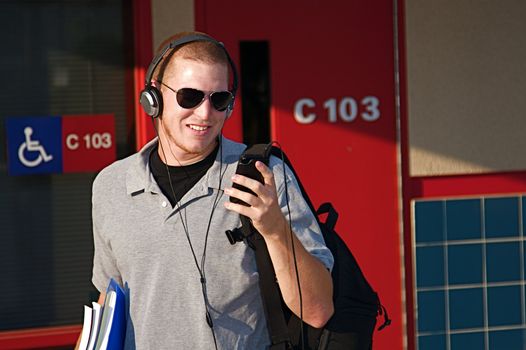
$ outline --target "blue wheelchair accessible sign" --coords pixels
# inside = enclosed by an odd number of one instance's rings
[[[7,118],[6,123],[8,158],[8,171],[10,175],[42,174],[45,173],[58,173],[62,172],[62,124],[61,117],[55,116],[50,117],[25,117],[21,118],[13,117]]]

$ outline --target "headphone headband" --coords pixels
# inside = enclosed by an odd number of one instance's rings
[[[224,44],[208,36],[200,34],[191,34],[182,37],[178,39],[172,41],[163,48],[152,60],[145,76],[145,88],[149,87],[155,70],[160,63],[163,59],[165,54],[171,49],[174,49],[188,43],[202,41],[210,42],[215,44],[223,50],[227,58],[232,71],[233,78],[232,89],[231,93],[235,96],[237,91],[238,85],[238,76],[236,67],[228,52],[224,46]]]

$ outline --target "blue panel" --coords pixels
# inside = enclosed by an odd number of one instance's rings
[[[444,277],[444,246],[439,246],[437,247],[418,247],[416,250],[416,258],[417,262],[416,266],[417,276],[417,288],[435,286],[440,286],[444,285],[445,278]]]
[[[522,229],[523,235],[526,235],[526,196],[523,196],[522,199]]]
[[[483,310],[483,295],[482,288],[472,288],[470,289],[449,290],[450,329],[456,329],[475,328],[482,327],[484,323]]]
[[[506,286],[502,287],[492,287],[488,288],[488,318],[489,326],[517,325],[522,323],[521,316],[521,293],[520,286]]]
[[[422,292],[418,292],[418,332],[433,331],[445,331],[445,291],[424,291]]]
[[[508,197],[506,198],[491,198],[485,199],[485,231],[486,237],[490,238],[494,237],[515,236],[519,236],[519,214],[518,197]]]
[[[446,235],[448,240],[471,239],[481,239],[481,201],[478,199],[470,199],[468,200],[450,200],[446,201],[446,209],[447,231]]]
[[[10,175],[44,174],[49,173],[58,173],[62,172],[62,121],[61,117],[55,116],[49,117],[15,117],[7,118],[6,122],[6,126],[8,153],[8,170]]]
[[[418,339],[418,350],[442,350],[446,349],[446,336],[444,335],[433,335],[429,336],[419,336]]]
[[[448,284],[468,284],[475,283],[479,284],[482,283],[482,267],[483,263],[482,252],[482,244],[471,244],[467,245],[453,245],[448,247]]]
[[[487,267],[487,282],[516,281],[520,280],[520,247],[519,242],[508,242],[504,243],[489,243],[486,245]]]
[[[489,332],[489,350],[524,350],[526,345],[524,337],[524,330],[519,329],[517,330],[495,331]]]
[[[451,350],[481,349],[479,350],[485,349],[484,333],[479,332],[477,333],[471,333],[451,334]]]
[[[424,201],[415,203],[415,229],[416,241],[417,243],[424,242],[433,242],[438,241],[440,242],[444,240],[444,216],[443,201],[432,201],[430,202]]]

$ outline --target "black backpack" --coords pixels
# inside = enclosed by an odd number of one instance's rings
[[[330,203],[324,203],[316,211],[313,205],[286,155],[279,148],[265,144],[257,144],[246,149],[240,158],[240,164],[247,158],[260,160],[267,164],[271,154],[283,160],[295,175],[304,198],[316,217],[327,246],[334,256],[334,266],[332,271],[334,314],[323,328],[318,329],[301,322],[299,318],[290,311],[283,301],[276,280],[275,274],[266,245],[261,235],[253,227],[247,217],[241,216],[242,227],[225,232],[232,245],[243,240],[254,249],[259,273],[259,282],[271,343],[269,349],[276,350],[281,349],[344,350],[365,350],[372,349],[372,338],[378,315],[383,315],[384,321],[378,330],[382,329],[391,323],[385,308],[381,303],[377,294],[370,286],[350,250],[334,229],[339,215]],[[326,216],[323,222],[319,217]],[[299,339],[303,336],[303,342]]]

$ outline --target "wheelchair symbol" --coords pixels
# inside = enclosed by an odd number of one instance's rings
[[[52,154],[47,154],[44,148],[39,141],[30,139],[34,129],[30,127],[26,127],[24,130],[25,138],[25,142],[21,144],[18,150],[18,156],[22,164],[28,167],[35,167],[44,162],[50,162],[53,158]],[[25,154],[38,152],[38,156],[36,158],[33,156],[28,159]]]

